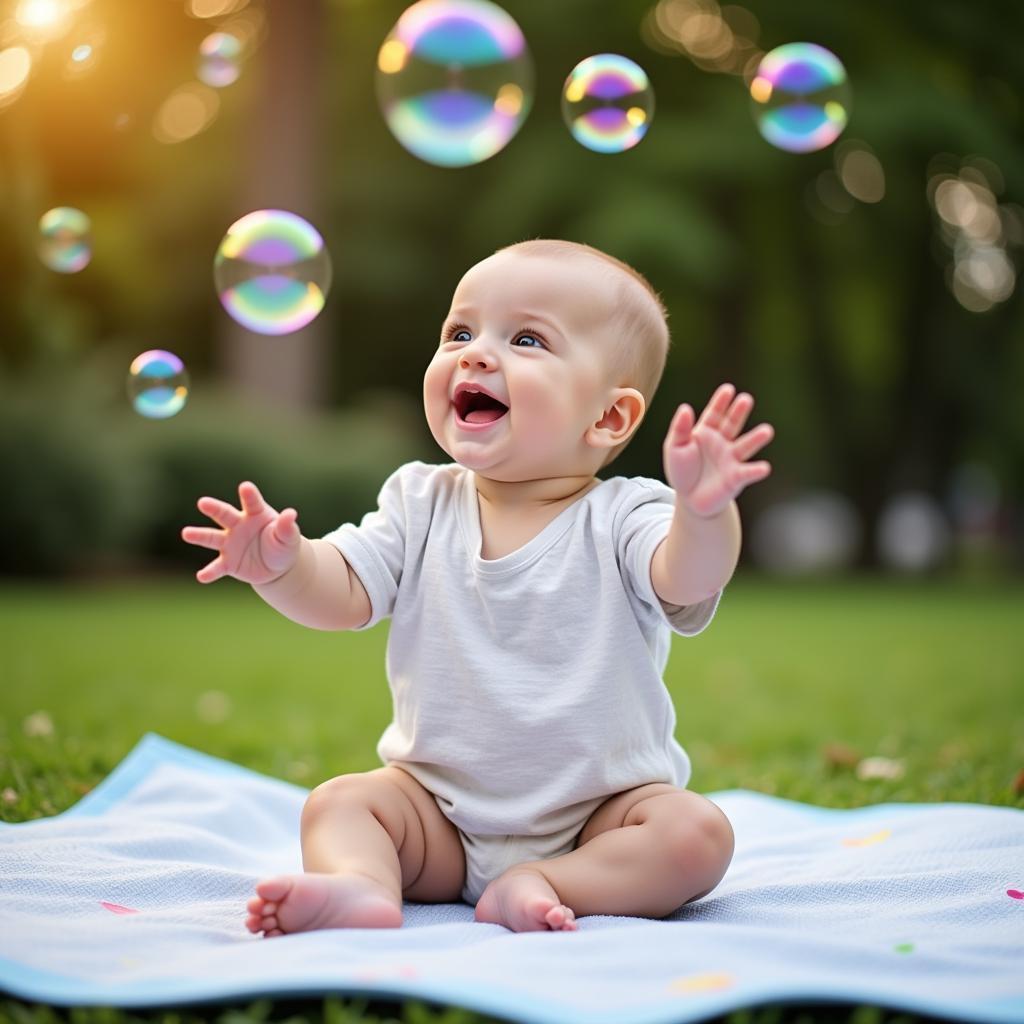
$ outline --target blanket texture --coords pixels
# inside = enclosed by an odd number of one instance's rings
[[[730,817],[736,833],[736,855],[726,876],[714,893],[662,920],[597,916],[581,918],[578,932],[513,933],[498,925],[477,923],[468,904],[407,904],[401,929],[334,930],[260,939],[244,929],[244,906],[259,876],[302,870],[297,829],[306,791],[149,734],[103,783],[72,808],[53,818],[0,827],[0,987],[19,998],[61,1005],[147,1006],[270,996],[347,995],[447,1003],[530,1024],[658,1024],[699,1020],[763,1002],[806,1001],[864,1003],[977,1022],[1024,1022],[1024,811],[968,804],[887,804],[848,810],[825,809],[740,790],[708,794]]]

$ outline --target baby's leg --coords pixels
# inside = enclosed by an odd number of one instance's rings
[[[249,901],[246,927],[269,937],[288,932],[345,927],[398,927],[402,923],[402,896],[425,902],[457,901],[464,883],[465,859],[457,830],[443,815],[431,794],[406,772],[394,765],[372,771],[339,776],[313,790],[303,809],[301,828],[304,874],[265,879],[256,885],[257,896]]]
[[[498,923],[517,931],[537,928],[525,910],[543,896],[549,904],[562,905],[579,917],[596,914],[651,917],[662,917],[711,891],[724,875],[732,856],[734,839],[730,823],[718,807],[700,795],[666,784],[652,784],[614,795],[597,808],[581,832],[575,849],[561,856],[516,865],[488,885],[477,904],[476,919]]]

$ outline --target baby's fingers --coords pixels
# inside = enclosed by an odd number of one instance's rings
[[[259,515],[269,507],[257,486],[248,480],[239,485],[238,492],[243,512],[248,515],[255,516]]]
[[[185,526],[181,532],[181,536],[186,542],[209,549],[221,551],[226,541],[226,535],[223,531],[210,528],[190,526]]]
[[[682,445],[689,442],[695,418],[693,408],[687,403],[683,403],[678,408],[669,427],[667,441],[668,445]]]
[[[774,428],[769,424],[763,423],[738,439],[733,446],[733,453],[738,461],[745,461],[771,441],[774,436]]]
[[[212,583],[228,573],[227,565],[222,555],[220,555],[196,573],[197,580],[202,583]]]
[[[240,512],[230,504],[215,498],[203,495],[197,502],[197,508],[224,529],[229,529],[238,523],[242,517]]]
[[[765,461],[758,461],[756,462],[743,464],[736,472],[736,478],[741,487],[746,487],[767,477],[771,472],[771,466],[769,462]]]
[[[289,546],[295,543],[300,536],[300,531],[297,525],[297,511],[292,508],[287,508],[278,515],[273,526],[274,539],[284,546]]]

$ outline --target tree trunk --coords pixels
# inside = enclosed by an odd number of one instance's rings
[[[238,210],[237,217],[257,209],[277,208],[291,211],[311,222],[327,238],[321,216],[319,131],[321,127],[323,51],[327,21],[324,0],[269,0],[265,8],[268,20],[263,49],[253,63],[263,77],[250,116],[241,196],[244,208]],[[247,330],[225,316],[221,321],[220,347],[224,370],[230,382],[249,398],[295,408],[308,407],[327,397],[323,385],[327,377],[328,305],[314,321],[296,333],[283,336],[264,336]]]

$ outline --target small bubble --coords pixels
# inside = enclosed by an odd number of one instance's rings
[[[845,128],[849,117],[850,93],[845,69],[834,53],[819,45],[803,42],[786,44],[772,50],[762,58],[749,87],[757,127],[767,142],[780,149],[796,153],[820,150],[834,142]]]
[[[163,419],[176,415],[186,404],[189,387],[189,376],[181,360],[175,354],[162,350],[149,350],[136,357],[131,363],[127,379],[127,390],[135,411],[147,418]]]
[[[614,53],[603,53],[586,58],[573,69],[563,87],[562,108],[563,119],[576,141],[587,148],[603,154],[621,153],[637,145],[644,137],[650,125],[654,109],[654,95],[647,74],[632,60]]]
[[[79,272],[87,266],[92,257],[90,218],[80,210],[70,207],[57,207],[46,212],[39,221],[39,254],[43,263],[52,270],[67,274]]]

